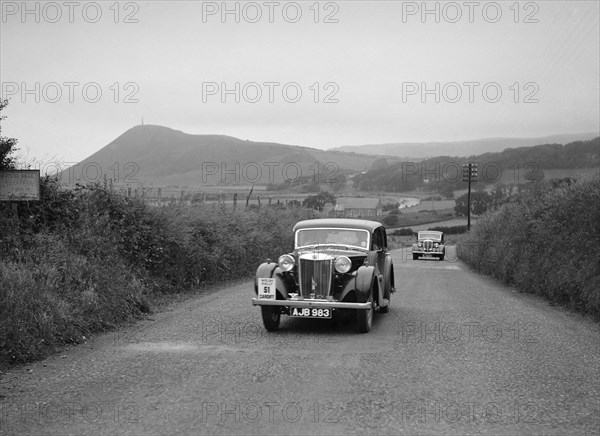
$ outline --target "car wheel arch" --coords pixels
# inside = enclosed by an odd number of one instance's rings
[[[372,292],[373,282],[374,281],[378,280],[378,277],[375,266],[369,265],[363,265],[358,269],[356,279],[356,284],[355,288],[358,302],[366,302],[369,296]]]
[[[255,276],[255,279],[254,283],[255,293],[258,294],[258,278],[272,278],[274,274],[275,270],[278,266],[277,263],[271,262],[265,262],[258,266]]]

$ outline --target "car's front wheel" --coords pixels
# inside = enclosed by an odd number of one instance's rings
[[[261,306],[261,313],[263,321],[264,326],[267,331],[275,331],[279,329],[281,314],[281,310],[279,306]]]
[[[368,299],[371,304],[369,309],[357,309],[357,325],[359,333],[368,333],[371,329],[372,326],[374,309],[373,308],[372,299]]]
[[[417,254],[413,254],[413,260],[418,260],[418,255]]]

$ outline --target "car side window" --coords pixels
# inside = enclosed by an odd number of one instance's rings
[[[373,238],[373,248],[371,248],[375,251],[381,250],[383,248],[383,244],[382,237],[381,229],[377,229],[374,231]]]

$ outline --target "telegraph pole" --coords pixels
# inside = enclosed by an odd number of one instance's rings
[[[471,221],[471,183],[477,181],[477,163],[464,163],[462,169],[463,178],[463,182],[468,182],[467,210],[467,220],[468,218],[467,230],[470,231]]]

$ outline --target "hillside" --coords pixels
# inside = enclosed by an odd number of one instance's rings
[[[528,147],[543,144],[565,144],[576,141],[589,140],[599,135],[597,133],[564,134],[533,138],[489,138],[473,140],[446,142],[425,142],[419,143],[411,142],[345,146],[333,148],[333,150],[399,157],[411,159],[420,159],[446,155],[463,157],[486,153],[500,152],[508,148]]]
[[[365,171],[377,158],[362,154],[320,150],[304,147],[273,143],[246,141],[225,135],[194,135],[156,125],[144,125],[131,128],[113,141],[75,166],[63,172],[61,180],[68,184],[94,181],[101,178],[97,174],[103,174],[121,184],[133,184],[137,180],[145,185],[166,186],[172,185],[187,186],[217,185],[222,184],[242,185],[274,183],[281,183],[283,179],[317,175],[322,179],[341,171]]]
[[[450,193],[465,186],[461,176],[461,165],[466,161],[479,163],[479,184],[510,183],[522,183],[528,180],[541,180],[550,177],[551,170],[565,170],[560,177],[575,177],[583,172],[588,173],[598,172],[600,165],[600,137],[591,140],[573,142],[565,145],[557,144],[546,144],[505,150],[501,152],[474,155],[467,158],[455,156],[440,156],[418,162],[389,163],[381,158],[374,167],[367,172],[354,177],[354,183],[357,188],[367,191],[386,191],[405,192],[423,188],[432,191]],[[546,178],[546,169],[549,174]]]

